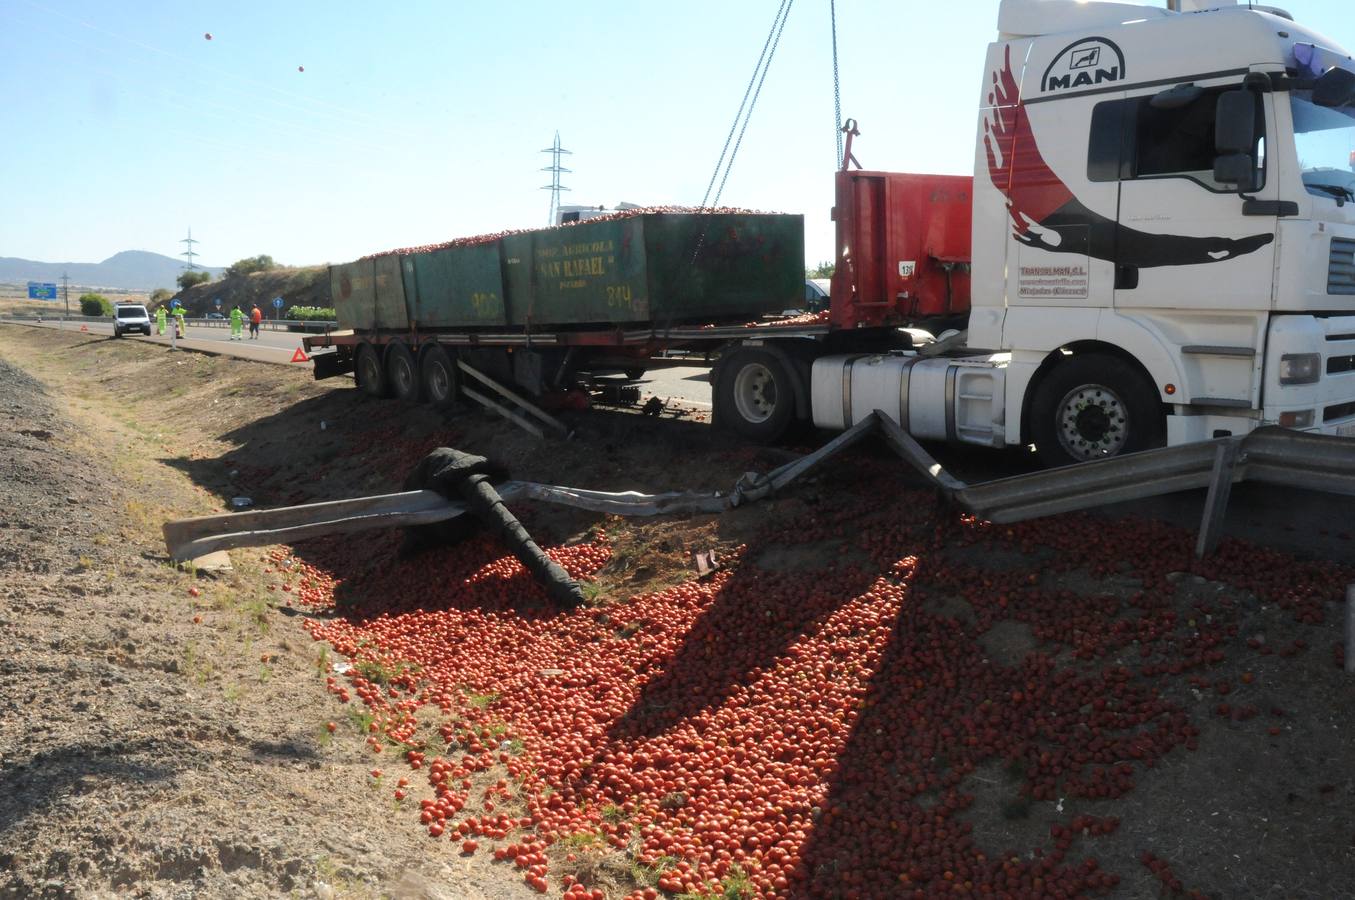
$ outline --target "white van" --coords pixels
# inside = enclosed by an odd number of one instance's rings
[[[134,304],[120,304],[115,307],[113,323],[113,330],[114,336],[120,338],[126,333],[138,331],[149,337],[151,333],[151,322],[145,306]]]

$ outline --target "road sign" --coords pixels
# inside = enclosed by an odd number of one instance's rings
[[[276,309],[280,309],[283,307],[284,303],[283,299],[280,297],[278,297],[273,299],[273,305]]]
[[[57,285],[54,283],[42,283],[29,281],[27,285],[28,289],[28,298],[36,300],[57,300]]]
[[[220,298],[214,298],[214,304],[218,309],[222,306],[222,302]]]

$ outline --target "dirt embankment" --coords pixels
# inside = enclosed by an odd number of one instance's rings
[[[220,897],[489,898],[529,896],[527,889],[460,861],[450,846],[431,854],[417,822],[391,800],[391,784],[372,779],[364,721],[327,700],[323,680],[334,657],[305,636],[261,553],[236,553],[234,571],[207,578],[171,567],[158,530],[165,519],[221,510],[221,503],[192,483],[210,464],[234,445],[215,437],[306,398],[294,385],[277,386],[275,368],[0,325],[0,628],[6,636],[0,680],[0,898]],[[136,385],[173,383],[150,395]]]
[[[186,307],[190,316],[202,316],[215,311],[226,313],[237,303],[247,312],[255,302],[270,317],[274,315],[273,298],[281,297],[284,302],[283,310],[295,306],[332,307],[329,292],[328,268],[323,266],[297,268],[281,268],[239,277],[226,278],[192,287],[175,295]],[[221,302],[219,309],[215,303],[218,298]]]

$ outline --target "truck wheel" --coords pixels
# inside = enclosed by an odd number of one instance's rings
[[[1075,357],[1059,365],[1042,380],[1032,398],[1030,432],[1041,460],[1050,467],[1111,457],[1162,446],[1165,442],[1165,418],[1153,385],[1133,366],[1119,358],[1099,353]]]
[[[726,427],[747,440],[767,444],[776,442],[786,434],[794,420],[795,392],[790,373],[777,356],[757,348],[738,347],[720,365],[714,399],[719,421]]]
[[[388,348],[386,354],[386,370],[388,390],[392,396],[399,400],[414,403],[419,401],[420,384],[413,356],[408,347],[401,343],[393,343]]]
[[[372,397],[381,398],[387,395],[384,371],[376,348],[369,344],[363,343],[358,348],[355,367],[357,384],[365,393]]]
[[[457,370],[448,352],[436,344],[426,349],[421,362],[421,380],[424,398],[431,404],[438,407],[444,407],[450,405],[456,400],[458,392]]]

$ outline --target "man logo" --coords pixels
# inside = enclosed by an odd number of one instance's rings
[[[1064,48],[1054,59],[1045,71],[1041,83],[1042,92],[1064,91],[1113,83],[1123,80],[1126,74],[1123,54],[1115,43],[1100,37],[1083,38]]]
[[[1078,51],[1071,55],[1069,69],[1089,68],[1093,68],[1099,63],[1101,47],[1097,46],[1092,48]]]

